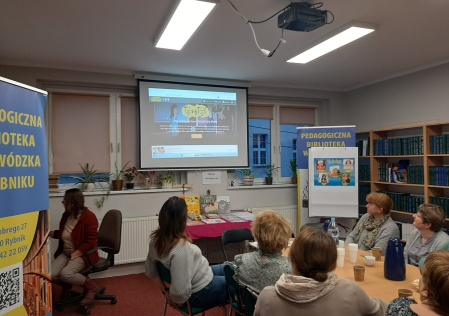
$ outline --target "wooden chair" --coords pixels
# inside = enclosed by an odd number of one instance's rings
[[[216,306],[209,308],[200,308],[191,306],[189,300],[181,307],[172,307],[183,315],[190,316],[201,314],[204,315],[207,310],[217,307]],[[165,267],[162,263],[158,261],[157,263],[157,267],[159,275],[164,283],[169,287],[171,283],[171,275],[170,270]],[[166,310],[169,303],[167,299],[163,293],[164,297],[164,305],[163,312],[162,316],[166,316]],[[224,315],[226,316],[226,307],[227,306],[223,305],[224,311]]]
[[[226,250],[226,245],[232,243],[238,243],[246,241],[251,241],[255,240],[250,230],[246,228],[240,228],[236,229],[233,229],[223,232],[221,239],[222,241],[222,248],[224,256],[226,261],[230,261],[227,255]]]

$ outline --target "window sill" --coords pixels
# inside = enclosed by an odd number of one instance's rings
[[[297,184],[292,184],[285,183],[281,184],[274,184],[270,185],[262,184],[254,184],[250,186],[246,186],[242,185],[238,186],[228,186],[227,189],[230,190],[238,190],[245,189],[243,190],[250,189],[263,189],[282,188],[290,188],[297,187]]]
[[[134,189],[125,189],[117,191],[109,191],[109,193],[105,190],[96,190],[92,192],[83,192],[84,197],[85,196],[93,196],[106,195],[135,194],[153,193],[170,192],[187,192],[190,190],[186,189],[179,188],[165,189],[150,189],[140,188],[136,188]],[[52,192],[48,195],[51,197],[55,197],[64,196],[65,192]]]

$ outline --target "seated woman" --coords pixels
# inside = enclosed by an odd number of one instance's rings
[[[59,280],[63,288],[60,300],[62,301],[69,298],[70,292],[72,285],[78,285],[83,287],[85,295],[80,304],[85,305],[89,304],[94,298],[100,289],[95,282],[79,272],[89,265],[88,258],[84,255],[90,250],[97,247],[98,231],[98,221],[95,214],[84,206],[84,198],[83,193],[77,188],[67,190],[62,201],[65,211],[62,216],[59,226],[59,230],[50,231],[50,237],[54,238],[59,240],[58,247],[54,255],[55,259],[51,265],[51,275],[53,280]],[[94,251],[90,256],[90,261],[94,264],[98,262],[98,252]]]
[[[414,316],[418,315],[428,316],[439,315],[449,316],[449,251],[445,250],[441,250],[430,253],[425,261],[421,270],[422,276],[419,284],[419,288],[421,304],[416,304],[416,302],[407,298],[397,298],[390,303],[387,309],[387,316],[406,315]]]
[[[228,297],[223,265],[209,266],[207,259],[203,256],[199,247],[193,244],[186,234],[187,206],[184,199],[173,196],[163,204],[158,217],[159,227],[151,235],[148,255],[145,264],[146,275],[154,281],[172,305],[182,306],[188,299],[192,307],[208,308],[220,305],[226,304]],[[157,268],[157,260],[170,270],[172,280],[169,292],[159,275]]]
[[[393,202],[388,195],[381,193],[371,193],[366,196],[367,206],[367,213],[362,216],[353,230],[347,237],[344,244],[357,243],[360,249],[367,251],[374,247],[381,248],[384,255],[390,238],[395,237],[400,238],[399,229],[396,223],[391,218],[389,214],[391,209],[393,206]]]
[[[273,211],[266,211],[257,215],[252,226],[252,232],[254,237],[258,244],[258,251],[236,255],[235,260],[237,267],[235,271],[235,277],[237,281],[249,287],[258,293],[266,286],[270,285],[274,285],[279,278],[284,273],[291,273],[291,264],[287,257],[282,256],[282,250],[288,246],[288,241],[292,234],[292,227],[291,223],[281,216]]]
[[[283,274],[274,286],[269,286],[263,289],[258,298],[255,309],[254,316],[277,315],[384,315],[388,304],[382,300],[371,298],[365,293],[361,287],[351,280],[340,280],[332,271],[336,269],[337,251],[334,239],[320,229],[310,227],[301,231],[295,239],[291,247],[290,252],[293,274]]]
[[[431,252],[435,251],[439,246],[449,241],[449,236],[442,230],[445,222],[445,214],[441,206],[430,204],[421,204],[418,209],[417,213],[413,215],[414,220],[413,224],[416,229],[414,230],[407,243],[404,249],[404,254],[405,262],[413,265],[418,266],[420,260]]]

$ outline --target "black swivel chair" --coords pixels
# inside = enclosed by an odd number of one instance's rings
[[[104,271],[114,266],[114,256],[119,253],[121,245],[122,213],[119,210],[113,209],[107,212],[104,217],[99,228],[98,235],[98,247],[93,249],[86,253],[89,262],[90,254],[97,250],[100,250],[106,253],[107,257],[105,258],[100,256],[99,260],[97,263],[90,266],[81,271],[83,275],[87,276],[92,273]],[[84,296],[83,293],[72,293],[71,297],[64,301],[56,303],[56,310],[62,311],[66,305],[76,303],[82,300]],[[105,289],[104,286],[95,297],[95,300],[107,300],[111,301],[111,304],[116,304],[117,300],[115,295],[105,294],[104,295]],[[88,305],[83,306],[83,315],[90,315],[90,309]]]
[[[246,228],[240,228],[236,229],[228,230],[224,232],[223,233],[221,238],[222,242],[222,248],[224,256],[226,261],[230,261],[226,252],[226,245],[232,243],[238,243],[246,241],[251,241],[255,240],[250,230]]]

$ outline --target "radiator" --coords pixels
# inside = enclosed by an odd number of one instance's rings
[[[115,264],[125,264],[145,261],[148,253],[148,247],[151,233],[158,228],[158,216],[152,216],[150,217],[140,217],[123,219],[122,226],[121,246],[120,251],[115,257]]]
[[[298,231],[298,225],[297,216],[298,214],[297,205],[294,205],[290,206],[284,206],[268,207],[264,207],[250,208],[247,210],[255,214],[256,214],[262,211],[268,210],[272,210],[277,213],[279,214],[291,222],[293,226],[293,230],[295,234],[296,235]]]

